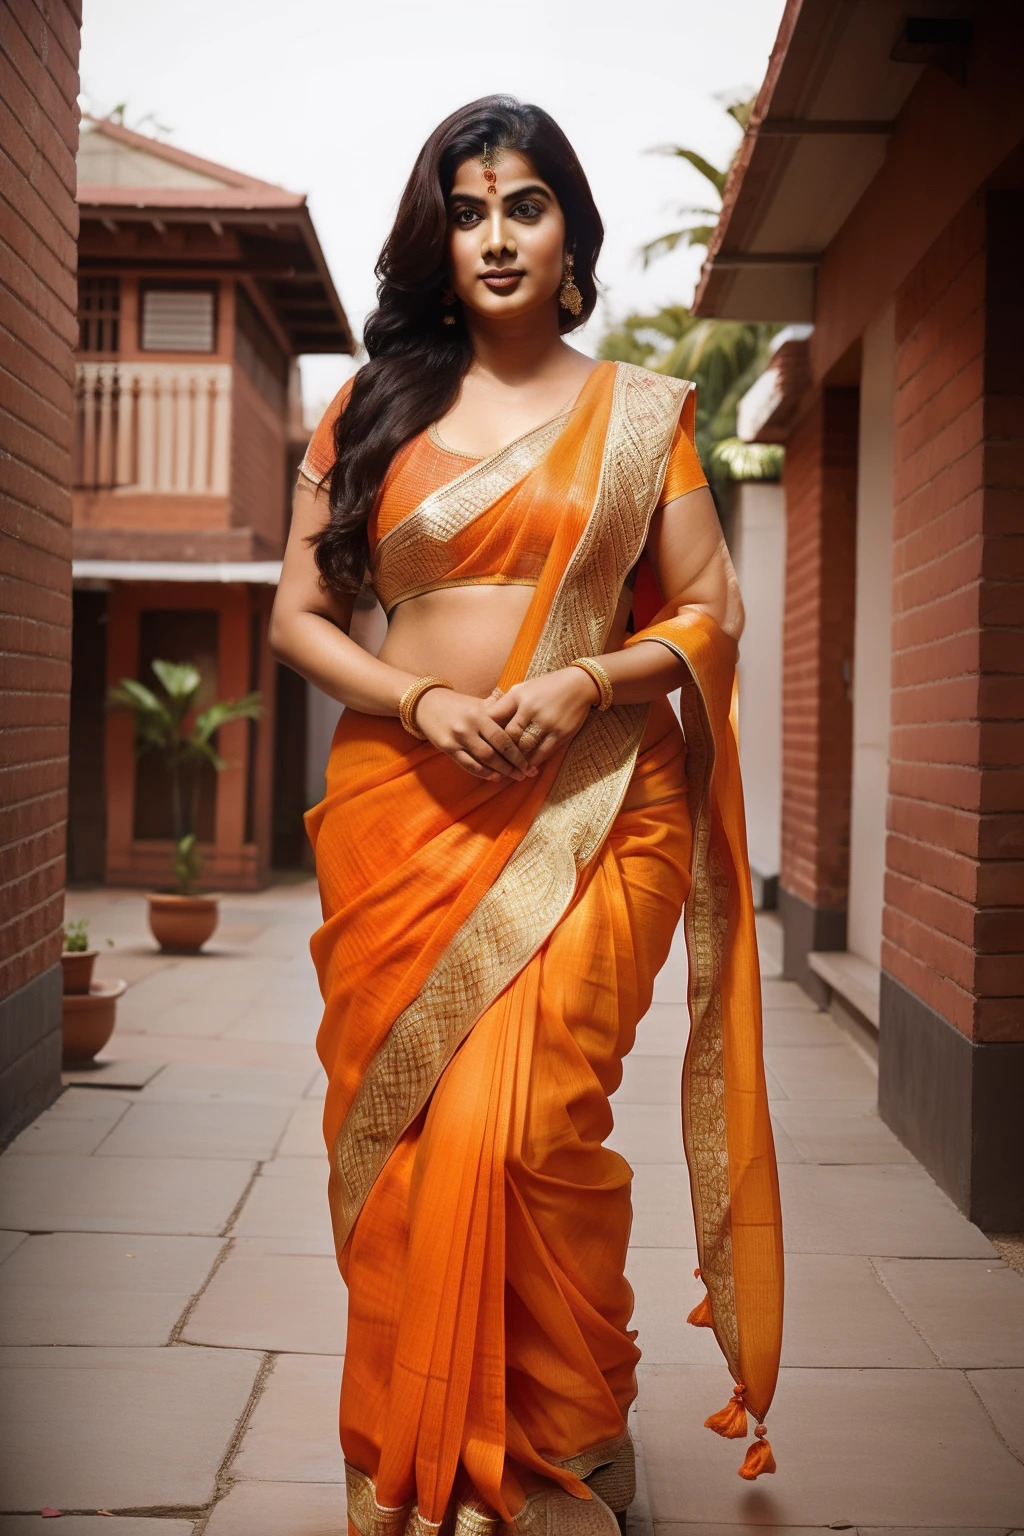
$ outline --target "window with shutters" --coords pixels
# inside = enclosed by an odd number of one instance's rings
[[[79,351],[86,353],[116,353],[119,349],[120,307],[120,279],[115,276],[86,276],[80,278],[78,288]]]
[[[211,289],[189,288],[176,289],[146,288],[142,295],[140,349],[146,351],[211,353],[215,350],[215,292]]]

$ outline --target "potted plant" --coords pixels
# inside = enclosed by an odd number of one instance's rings
[[[227,765],[215,749],[216,734],[223,725],[241,719],[257,719],[261,712],[261,696],[256,692],[239,699],[216,702],[196,713],[203,682],[199,670],[191,664],[156,660],[151,664],[160,686],[160,694],[135,679],[123,679],[108,692],[108,707],[130,709],[135,715],[137,753],[156,751],[161,755],[168,773],[174,846],[172,869],[175,880],[174,891],[148,893],[150,928],[164,952],[195,953],[214,934],[218,919],[218,897],[195,892],[203,868],[196,830],[202,764],[209,763],[218,773]]]
[[[64,930],[63,951],[61,957],[63,972],[63,990],[65,994],[87,994],[90,988],[93,970],[98,951],[89,946],[87,920],[81,919],[68,922]]]
[[[98,950],[89,947],[87,920],[79,919],[68,923],[65,928],[62,958],[63,978],[62,1035],[64,1064],[73,1066],[89,1062],[111,1037],[116,1023],[116,1003],[126,988],[126,982],[119,979],[93,981],[92,973]]]

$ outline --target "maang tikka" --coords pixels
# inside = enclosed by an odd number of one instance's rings
[[[563,278],[559,293],[559,303],[576,318],[581,314],[583,307],[583,298],[574,278],[574,256],[571,250],[566,253]]]
[[[485,142],[481,159],[481,164],[485,181],[487,185],[486,193],[496,195],[496,175],[494,171],[489,143]]]

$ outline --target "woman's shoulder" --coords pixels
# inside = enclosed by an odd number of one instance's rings
[[[345,409],[351,396],[359,370],[345,381],[325,409],[311,438],[300,467],[300,473],[317,485],[330,473],[335,461],[335,429],[338,419]]]

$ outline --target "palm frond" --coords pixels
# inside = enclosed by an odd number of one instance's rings
[[[780,478],[785,456],[784,447],[780,444],[764,444],[747,442],[737,437],[731,437],[716,443],[709,454],[712,469],[718,469],[722,477],[740,481],[772,481]]]
[[[686,147],[672,144],[653,146],[650,152],[684,159],[711,183],[720,196],[724,188],[726,173],[715,166],[697,151]]]
[[[206,743],[224,725],[239,719],[256,719],[262,712],[261,696],[257,693],[252,693],[236,700],[218,701],[201,713],[196,719],[190,740],[197,743]]]
[[[152,669],[174,705],[189,708],[199,690],[202,680],[199,670],[191,663],[174,663],[162,660],[153,660]]]
[[[714,223],[692,226],[663,235],[640,247],[639,255],[645,269],[662,256],[669,254],[680,246],[707,246],[715,227]]]

